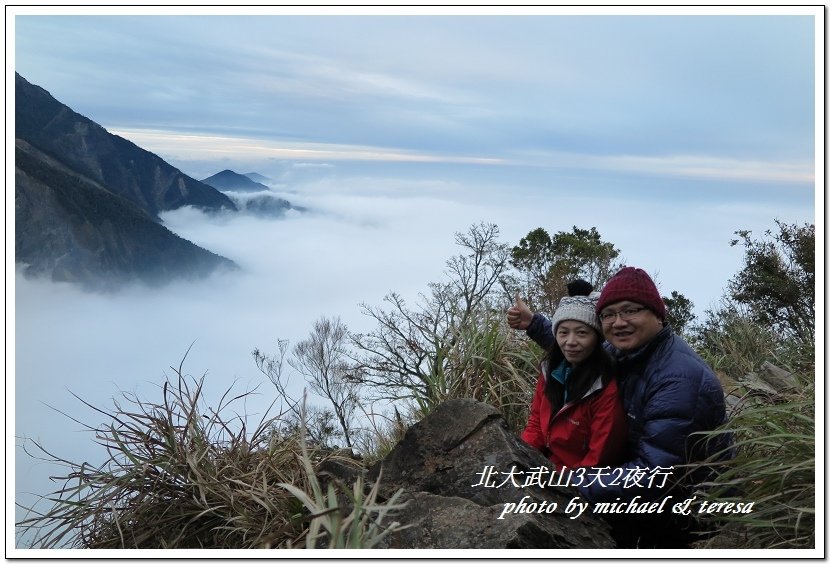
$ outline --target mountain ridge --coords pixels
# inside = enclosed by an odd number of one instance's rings
[[[27,275],[49,274],[53,281],[79,282],[88,287],[113,288],[132,280],[139,280],[151,284],[160,284],[172,275],[187,273],[188,277],[203,276],[219,268],[235,269],[235,264],[176,235],[159,223],[151,220],[139,206],[109,191],[51,158],[42,156],[36,148],[19,139],[16,144],[15,202],[16,214],[28,218],[16,225],[15,258]]]
[[[247,173],[242,174],[247,177],[256,182],[267,185],[269,184],[266,184],[274,181],[272,179],[259,173],[255,172],[251,172]]]
[[[15,123],[15,136],[27,141],[81,173],[105,186],[111,191],[137,203],[151,215],[157,217],[159,212],[171,210],[187,204],[213,211],[224,209],[237,210],[232,201],[219,191],[186,175],[156,155],[117,135],[109,133],[100,125],[59,102],[41,87],[31,84],[16,72]]]
[[[162,225],[158,213],[191,204],[210,213],[239,210],[233,201],[217,190],[186,175],[156,155],[106,131],[103,127],[54,99],[45,89],[30,83],[16,72],[15,107],[15,261],[26,275],[47,276],[53,280],[79,283],[86,287],[113,289],[132,281],[159,284],[178,278],[202,277],[216,271],[238,269],[235,263],[178,236]]]

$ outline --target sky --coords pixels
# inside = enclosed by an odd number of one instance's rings
[[[256,16],[220,10],[221,15],[162,15],[137,8],[122,16],[93,15],[92,10],[18,7],[7,21],[7,95],[15,71],[79,113],[156,154],[198,180],[225,169],[266,175],[274,192],[312,211],[273,221],[247,216],[210,218],[189,208],[161,216],[172,231],[241,264],[241,273],[153,290],[134,286],[116,295],[89,294],[67,285],[21,278],[7,254],[6,292],[14,291],[13,328],[7,330],[14,382],[7,391],[7,407],[15,413],[15,493],[20,501],[44,490],[50,468],[21,454],[20,444],[29,436],[78,457],[90,455],[90,436],[51,408],[95,419],[69,392],[102,406],[121,390],[152,394],[187,352],[186,370],[219,391],[233,382],[246,389],[261,385],[256,412],[269,402],[268,386],[250,358],[253,347],[272,353],[277,338],[303,339],[319,316],[341,316],[354,331],[372,330],[357,304],[381,305],[384,294],[394,290],[414,301],[430,282],[442,279],[445,260],[457,252],[452,235],[482,220],[498,224],[503,242],[513,245],[536,226],[554,232],[594,227],[620,250],[622,259],[651,273],[665,296],[676,289],[692,300],[699,315],[717,303],[728,281],[741,267],[742,249],[728,245],[738,228],[760,234],[775,222],[823,224],[815,209],[823,209],[823,105],[822,13],[820,8],[582,10],[582,15],[548,9],[474,11],[456,16],[409,9],[410,15],[334,15],[323,10],[294,9],[292,15],[258,8]]]

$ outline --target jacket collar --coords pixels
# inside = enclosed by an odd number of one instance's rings
[[[671,327],[668,323],[664,323],[663,327],[652,340],[631,352],[626,353],[610,345],[609,346],[610,351],[618,363],[631,364],[647,360],[655,349],[670,338],[673,332]]]
[[[598,375],[594,380],[591,386],[585,393],[582,398],[584,398],[603,388],[604,386],[602,379],[602,375]]]
[[[550,364],[548,360],[546,360],[541,363],[542,373],[546,379],[552,377],[561,383],[565,383],[564,381],[557,377],[556,372],[561,370],[560,377],[564,373],[566,381],[572,368],[570,364],[563,360],[557,368],[550,370]],[[576,399],[584,399],[597,391],[602,389],[606,386],[603,382],[603,375],[599,374],[594,380],[588,390],[584,393],[582,397]],[[565,404],[566,406],[573,403],[573,398],[565,398]]]
[[[602,380],[602,375],[597,375],[589,389],[579,398],[566,400],[564,404],[557,413],[556,417],[570,410],[581,401],[595,393],[603,389],[605,385]]]

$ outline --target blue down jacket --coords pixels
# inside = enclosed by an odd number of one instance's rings
[[[646,479],[640,487],[619,480],[615,486],[596,482],[579,486],[580,492],[590,502],[628,501],[638,495],[642,501],[659,499],[667,494],[682,499],[680,491],[666,491],[674,482],[694,483],[706,478],[700,475],[684,476],[688,470],[677,467],[688,462],[704,460],[712,454],[726,451],[730,440],[729,435],[718,435],[718,440],[704,441],[693,433],[715,429],[726,420],[723,389],[712,370],[666,323],[656,337],[638,350],[625,354],[606,343],[605,345],[618,362],[618,384],[629,428],[628,439],[621,469],[614,472],[624,478],[638,468],[647,472],[657,468],[674,467],[671,481],[663,488],[649,487]],[[537,313],[527,331],[528,336],[545,348],[550,346],[553,337],[550,320]]]

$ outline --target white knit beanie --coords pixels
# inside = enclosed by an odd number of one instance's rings
[[[600,294],[599,292],[593,292],[587,296],[566,296],[561,299],[557,308],[551,320],[553,333],[555,334],[559,323],[566,320],[575,320],[583,323],[595,329],[602,336],[601,322],[596,312],[596,307]]]

